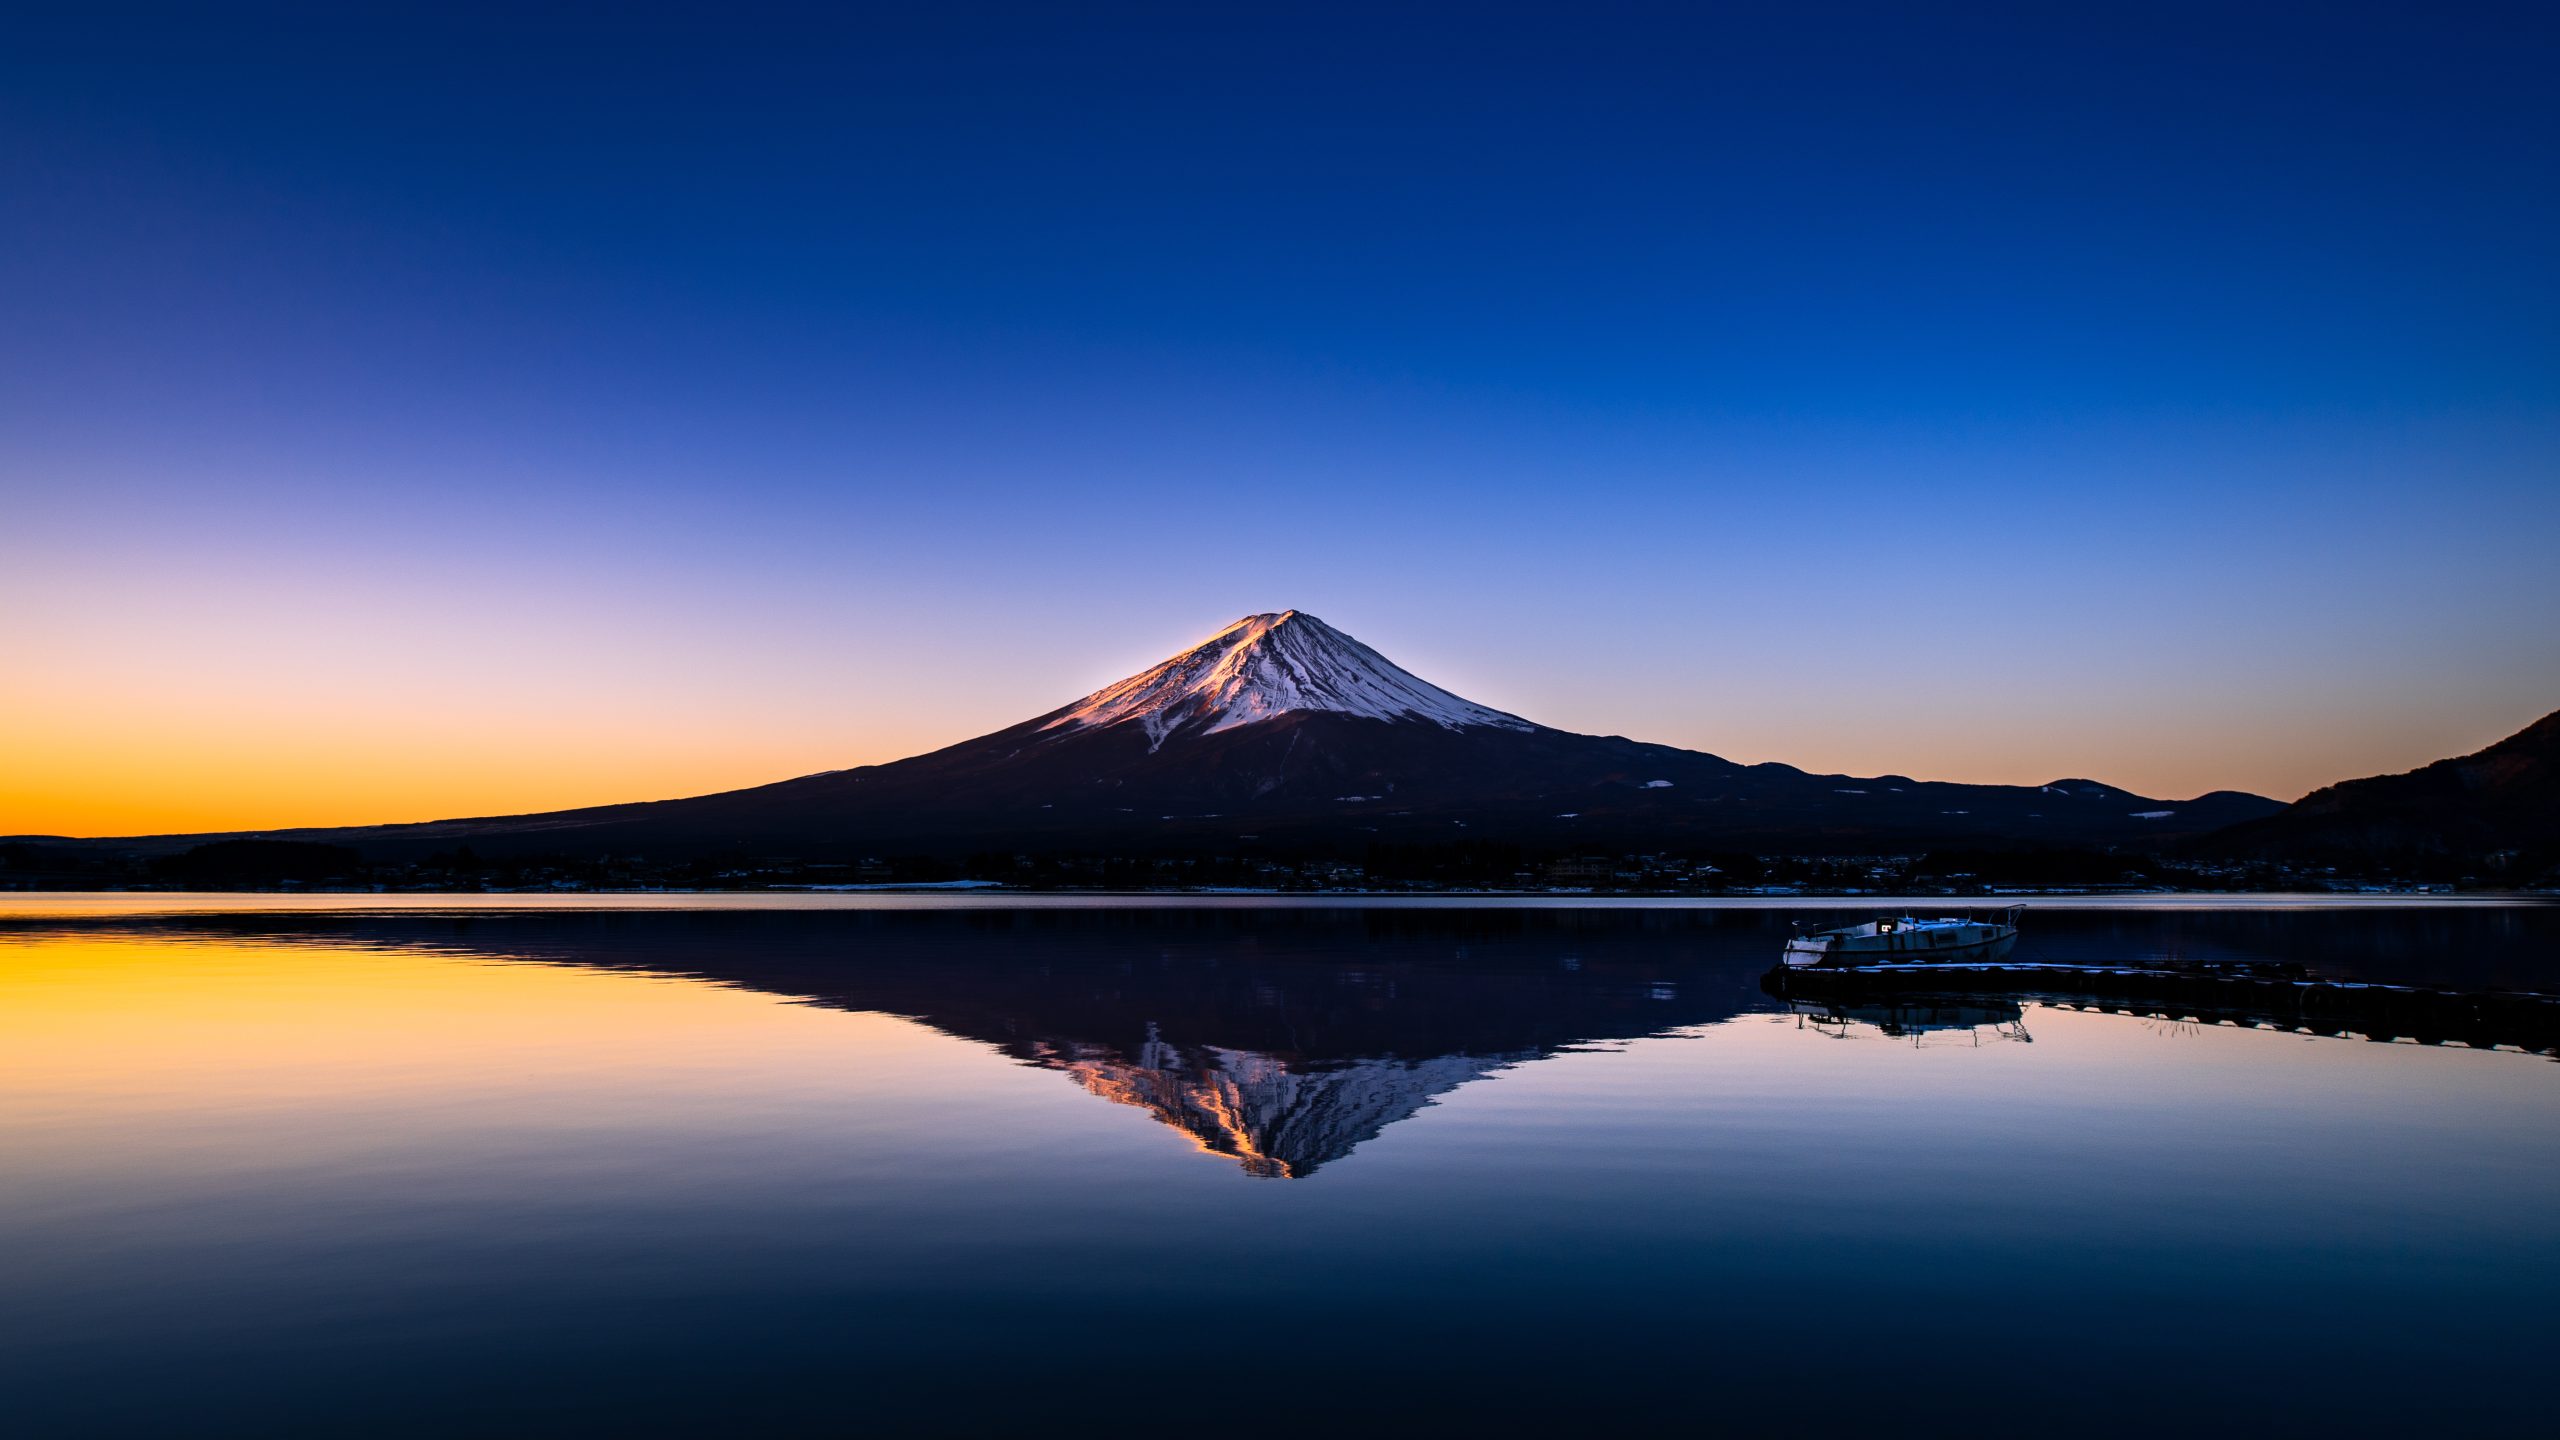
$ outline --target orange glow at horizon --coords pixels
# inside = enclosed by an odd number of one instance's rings
[[[208,756],[163,751],[84,764],[76,757],[35,751],[28,767],[0,779],[0,833],[107,836],[321,828],[519,814],[716,792],[784,779],[838,766],[781,760],[759,767],[750,759],[667,758],[572,751],[449,754],[383,771],[387,756],[242,753]]]
[[[1014,723],[1061,701],[1024,698],[1013,715],[982,705],[944,730],[912,711],[857,731],[804,717],[774,716],[768,726],[669,723],[645,713],[559,710],[459,725],[451,714],[342,713],[296,723],[242,707],[179,717],[164,707],[91,705],[0,713],[0,835],[118,836],[369,825],[519,814],[713,793],[919,754]],[[2287,800],[2326,782],[2411,767],[2487,745],[2506,734],[2340,733],[2303,737],[2284,758],[2289,785],[2244,784],[2246,770],[2265,770],[2274,758],[2215,744],[2207,734],[2165,738],[2130,716],[2120,734],[1986,735],[1914,715],[1899,737],[1878,737],[1841,718],[1779,713],[1746,725],[1710,719],[1725,741],[1557,717],[1527,705],[1532,720],[1704,749],[1750,764],[1772,759],[1813,772],[2027,785],[2084,777],[2171,801],[2222,788],[2251,789]]]
[[[770,995],[713,984],[533,962],[331,942],[271,942],[58,933],[0,940],[0,1094],[122,1114],[151,1113],[178,1127],[189,1112],[298,1109],[337,1114],[413,1099],[467,1120],[477,1096],[580,1095],[598,1120],[625,1102],[599,1076],[677,1073],[752,1057],[771,1067],[811,1073],[921,1067],[949,1075],[954,1086],[1003,1082],[1007,1067],[984,1065],[983,1048],[898,1017],[815,1008]],[[659,1083],[650,1102],[662,1119],[672,1093]],[[716,1108],[720,1097],[703,1093],[694,1103]]]
[[[494,728],[465,732],[388,717],[359,731],[276,730],[239,718],[226,725],[166,726],[149,717],[81,725],[100,716],[20,716],[0,717],[0,834],[115,836],[367,825],[515,814],[706,794],[900,757],[932,746],[876,740],[867,746],[786,731],[761,738],[666,733],[653,727],[535,723],[511,733]]]
[[[1201,636],[1042,648],[990,665],[976,650],[885,625],[812,663],[806,645],[778,639],[603,626],[536,645],[518,636],[481,644],[460,628],[410,633],[401,647],[359,644],[353,629],[315,640],[261,640],[257,616],[214,612],[227,626],[176,616],[153,630],[135,616],[114,617],[150,637],[110,644],[115,627],[11,637],[0,667],[21,685],[0,708],[0,835],[122,836],[371,825],[519,814],[707,794],[921,754],[1020,722],[1130,675]],[[1408,654],[1391,631],[1387,656],[1467,699],[1563,729],[1612,734],[1821,773],[2022,785],[2084,777],[2171,802],[2218,789],[2246,789],[2287,801],[2331,781],[2412,768],[2496,742],[2536,716],[2436,706],[2418,686],[2399,708],[2352,705],[2350,695],[2319,696],[2322,725],[2299,724],[2300,693],[2237,695],[2209,709],[2168,690],[2105,704],[2045,686],[1987,700],[1960,666],[1909,691],[1889,714],[1838,703],[1838,694],[1757,682],[1701,699],[1662,690],[1633,698],[1607,690],[1610,662],[1561,646]]]

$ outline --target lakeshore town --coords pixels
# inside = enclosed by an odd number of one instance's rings
[[[374,862],[341,847],[251,838],[208,843],[177,854],[148,857],[93,848],[20,842],[0,845],[0,890],[124,890],[439,893],[780,892],[980,890],[1113,893],[1452,893],[1647,896],[1931,895],[2149,892],[2430,894],[2560,892],[2560,867],[2534,867],[2512,852],[2460,866],[2374,870],[2268,862],[2236,863],[2090,850],[1942,851],[1912,855],[1586,854],[1536,856],[1502,845],[1376,847],[1360,860],[1234,856],[1141,857],[1008,854],[814,861],[789,858],[653,860],[645,856],[479,856],[466,847],[412,861]]]

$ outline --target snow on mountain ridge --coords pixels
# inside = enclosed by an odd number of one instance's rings
[[[1098,1047],[1059,1046],[1041,1062],[1070,1074],[1089,1094],[1140,1108],[1188,1135],[1203,1152],[1235,1159],[1252,1176],[1301,1179],[1456,1088],[1537,1056],[1533,1053],[1368,1058],[1310,1070],[1258,1052],[1214,1046],[1182,1047],[1165,1042],[1150,1021],[1144,1045],[1127,1057]]]
[[[1390,721],[1421,720],[1452,730],[1475,726],[1534,731],[1528,721],[1465,700],[1398,667],[1371,648],[1311,616],[1294,610],[1243,617],[1187,652],[1075,702],[1042,729],[1091,728],[1138,721],[1155,749],[1175,730],[1205,719],[1204,735],[1298,711],[1322,711]]]

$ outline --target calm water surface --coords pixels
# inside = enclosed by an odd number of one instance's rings
[[[1921,1032],[1783,1014],[1755,988],[1795,915],[1766,907],[913,905],[625,910],[441,903],[365,912],[244,902],[218,914],[133,913],[168,901],[0,901],[0,1427],[12,1434],[629,1433],[731,1430],[1426,1433],[1639,1424],[1696,1429],[2283,1433],[2548,1424],[2560,1270],[2560,1065],[2541,1055],[2373,1043],[2036,1007]],[[2560,989],[2560,907],[2186,906],[2034,911],[2022,959],[2289,958],[2338,975]]]

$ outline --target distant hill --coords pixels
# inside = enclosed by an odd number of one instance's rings
[[[1557,852],[1633,853],[1658,848],[1832,854],[2029,845],[2150,846],[2275,813],[2278,802],[2232,791],[2164,801],[2081,778],[2034,786],[1991,786],[1813,774],[1782,764],[1745,765],[1703,752],[1549,728],[1448,693],[1310,614],[1288,611],[1247,617],[1149,670],[1004,730],[908,759],[687,799],[409,825],[269,832],[256,836],[356,847],[372,858],[413,857],[466,844],[479,854],[840,857],[1007,852],[1129,854],[1360,851],[1369,846],[1490,842]],[[102,841],[145,852],[184,849],[213,836]]]
[[[2515,851],[2508,868],[2538,870],[2560,861],[2560,710],[2474,754],[2440,761],[2406,773],[2349,780],[2317,790],[2277,815],[2241,824],[2202,842],[2211,851],[2255,858],[2363,862],[2436,859],[2476,862]]]

